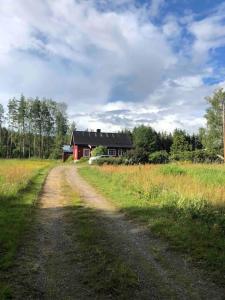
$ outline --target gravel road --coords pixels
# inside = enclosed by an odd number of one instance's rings
[[[72,204],[64,194],[61,185],[62,181],[67,181],[71,188],[79,191],[81,198],[87,207],[91,207],[97,212],[101,223],[112,239],[112,246],[118,254],[138,275],[142,288],[135,294],[133,299],[224,299],[225,291],[218,287],[207,278],[204,273],[197,269],[192,267],[186,258],[173,252],[166,243],[153,237],[148,229],[129,220],[127,216],[121,214],[115,206],[97,192],[85,180],[81,178],[75,166],[63,165],[51,170],[46,180],[33,225],[24,244],[18,253],[17,264],[11,275],[14,283],[13,299],[93,299],[88,290],[79,280],[80,272],[82,267],[77,262],[75,258],[78,250],[77,246],[70,233],[74,229],[68,219],[68,211]]]

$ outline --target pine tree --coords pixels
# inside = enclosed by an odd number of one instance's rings
[[[191,150],[190,147],[188,140],[188,138],[185,131],[184,130],[176,129],[175,130],[173,136],[173,143],[171,147],[171,152],[173,153],[177,153],[185,151],[187,151]]]
[[[0,156],[4,155],[3,154],[2,152],[4,151],[2,149],[3,145],[3,139],[2,128],[4,120],[4,109],[2,104],[0,104]]]
[[[15,148],[15,142],[14,138],[16,137],[15,133],[17,132],[18,128],[18,101],[14,98],[12,99],[10,99],[8,103],[8,125],[10,133],[9,138],[7,145],[7,157],[12,157],[13,155],[13,151]]]
[[[18,108],[18,121],[20,137],[19,139],[20,141],[20,154],[22,151],[22,157],[25,157],[25,135],[26,123],[27,107],[25,98],[22,94],[21,97],[19,101]],[[21,157],[21,154],[20,155]]]

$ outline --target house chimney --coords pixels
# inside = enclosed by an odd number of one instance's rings
[[[97,129],[97,133],[100,133],[101,131],[101,129]]]

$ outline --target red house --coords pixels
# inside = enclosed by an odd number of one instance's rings
[[[96,132],[80,131],[74,131],[72,135],[71,141],[71,145],[73,148],[73,154],[74,160],[78,160],[83,157],[91,157],[91,151],[96,147],[101,145],[107,148],[108,155],[113,156],[121,156],[128,150],[132,149],[132,142],[130,134],[126,133],[108,133],[102,132],[99,128]]]

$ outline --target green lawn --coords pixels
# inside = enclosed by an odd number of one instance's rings
[[[135,219],[148,225],[153,234],[169,241],[170,247],[185,254],[188,258],[211,274],[212,278],[221,283],[225,283],[225,173],[225,167],[222,165],[200,165],[182,164],[184,165],[130,166],[105,166],[99,167],[83,165],[78,172],[102,193],[118,206],[122,211],[127,213],[130,217]]]

